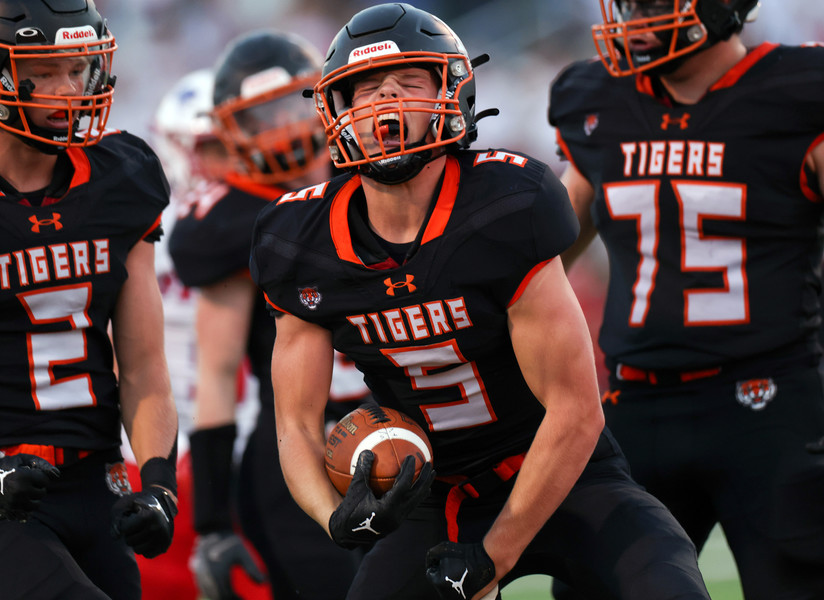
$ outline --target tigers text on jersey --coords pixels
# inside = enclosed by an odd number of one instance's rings
[[[808,154],[824,133],[824,47],[789,47],[766,43],[754,49],[715,84],[698,104],[674,106],[655,98],[650,77],[611,78],[599,61],[575,63],[553,82],[550,100],[550,123],[558,128],[559,147],[596,190],[592,217],[610,255],[610,278],[600,343],[609,360],[646,368],[700,368],[791,347],[794,353],[811,355],[819,317],[821,238],[822,197],[814,176],[805,165]]]
[[[168,203],[168,185],[156,156],[142,140],[125,133],[107,135],[99,144],[83,149],[66,150],[74,171],[67,192],[58,199],[47,198],[43,206],[31,206],[11,196],[0,197],[0,390],[0,447],[22,443],[45,444],[94,450],[120,446],[120,411],[108,325],[127,273],[125,263],[129,251],[150,232],[155,238],[162,211]]]
[[[355,208],[362,193],[359,175],[346,175],[286,196],[261,212],[254,230],[251,273],[275,308],[330,329],[335,348],[353,359],[379,403],[401,409],[428,429],[434,450],[435,466],[440,474],[465,473],[479,457],[488,455],[487,467],[504,457],[527,449],[544,411],[523,380],[509,339],[506,309],[538,266],[556,256],[573,242],[579,229],[565,191],[548,166],[534,159],[502,150],[461,153],[448,157],[440,189],[415,253],[403,265],[386,269],[366,267],[357,253],[359,211]]]

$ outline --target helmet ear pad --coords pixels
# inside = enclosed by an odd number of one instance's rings
[[[757,8],[760,0],[732,0],[725,2],[718,0],[696,0],[695,5],[695,11],[702,23],[706,27],[709,39],[713,42],[728,40],[732,35],[740,32],[752,11]]]

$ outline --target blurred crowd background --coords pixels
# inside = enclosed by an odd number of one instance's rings
[[[113,68],[119,79],[110,125],[149,138],[151,120],[161,97],[178,78],[195,69],[211,67],[227,42],[241,33],[265,27],[300,33],[324,54],[334,36],[355,12],[379,2],[358,0],[128,0],[97,0],[96,4],[109,23],[119,45]],[[555,160],[554,135],[546,121],[548,85],[561,68],[570,61],[596,55],[589,31],[592,24],[601,20],[598,0],[420,0],[411,3],[444,19],[462,39],[471,57],[487,52],[492,60],[477,70],[478,110],[497,106],[502,114],[480,122],[477,147],[511,147],[552,163],[558,171],[563,167]],[[754,42],[765,40],[793,43],[824,39],[824,2],[820,0],[764,0],[758,20],[745,28],[745,37]]]
[[[222,49],[234,37],[254,29],[267,28],[297,32],[310,41],[324,54],[337,31],[359,10],[380,2],[353,0],[95,0],[99,10],[106,17],[119,45],[114,61],[114,72],[119,77],[109,127],[124,129],[152,141],[151,121],[161,98],[178,79],[193,70],[213,66]],[[555,154],[555,133],[546,121],[549,84],[561,69],[571,61],[596,56],[590,33],[591,24],[602,21],[598,0],[415,0],[411,3],[444,19],[462,40],[472,58],[487,52],[492,60],[476,70],[477,110],[498,107],[501,115],[482,120],[475,148],[502,147],[526,153],[549,163],[559,175],[564,167]],[[790,44],[824,40],[824,0],[763,0],[758,19],[744,29],[744,38],[750,45],[765,40]],[[586,311],[594,339],[600,326],[600,312],[606,281],[606,261],[602,246],[595,243],[569,277]]]

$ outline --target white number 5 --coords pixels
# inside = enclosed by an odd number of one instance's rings
[[[433,389],[455,387],[460,391],[461,399],[453,402],[424,405],[420,406],[432,432],[470,427],[495,422],[497,418],[493,411],[475,363],[466,360],[461,354],[454,339],[437,344],[404,348],[385,349],[381,351],[396,365],[404,368],[406,375],[410,378],[413,389]]]

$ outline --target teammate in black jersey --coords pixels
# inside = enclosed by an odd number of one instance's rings
[[[270,368],[276,328],[261,294],[249,275],[251,233],[258,211],[285,192],[329,177],[330,166],[322,126],[311,104],[301,94],[318,80],[321,60],[318,52],[300,37],[271,30],[255,30],[231,41],[215,65],[214,104],[215,130],[237,164],[221,182],[213,182],[174,226],[170,248],[178,275],[185,284],[200,290],[197,301],[198,375],[194,431],[190,436],[194,483],[194,518],[198,539],[192,565],[202,593],[211,600],[235,598],[229,567],[241,564],[253,577],[262,578],[240,536],[233,529],[234,501],[243,533],[252,543],[265,564],[274,597],[280,600],[341,600],[354,575],[358,556],[335,546],[320,528],[292,501],[278,465]],[[237,375],[247,357],[259,386],[260,410],[245,449],[237,480],[232,476],[233,449],[236,439]],[[356,379],[346,403],[329,402],[327,416],[333,423],[352,409],[368,391],[359,372],[345,367],[336,369],[337,381],[348,373]]]
[[[168,202],[168,185],[155,155],[143,141],[130,135],[105,130],[115,81],[110,71],[115,42],[91,0],[55,2],[1,0],[0,5],[0,275],[0,531],[0,597],[12,600],[139,599],[142,593],[134,552],[150,557],[163,553],[171,543],[176,505],[176,416],[163,349],[161,300],[154,271],[154,242],[160,237],[160,214]],[[132,491],[120,453],[122,423],[140,469],[142,491]]]
[[[575,240],[578,228],[564,188],[544,163],[510,150],[468,151],[477,134],[473,67],[460,40],[440,19],[407,4],[384,4],[357,13],[333,40],[314,96],[335,161],[350,173],[283,196],[260,213],[253,236],[252,274],[280,316],[273,359],[278,441],[286,481],[299,504],[344,548],[375,543],[361,565],[347,599],[495,598],[504,584],[529,572],[569,577],[596,598],[708,598],[690,541],[666,509],[629,478],[622,453],[603,426],[592,349],[584,319],[557,256]],[[390,492],[377,499],[365,484],[374,457],[368,450],[360,454],[352,486],[342,499],[324,473],[322,408],[332,369],[333,347],[354,359],[379,403],[403,411],[428,430],[434,450],[434,472],[425,468],[415,482],[407,461]]]
[[[713,527],[720,522],[735,558],[747,599],[810,599],[824,596],[824,455],[807,453],[806,445],[824,434],[824,401],[817,367],[822,353],[818,344],[824,149],[824,46],[792,47],[766,43],[747,49],[738,34],[756,9],[757,0],[635,1],[602,2],[605,22],[593,30],[603,60],[571,64],[552,85],[549,119],[558,128],[559,144],[570,163],[563,177],[582,227],[578,242],[563,257],[568,265],[598,232],[609,254],[610,277],[600,342],[612,375],[604,398],[607,422],[626,452],[634,477],[671,509],[700,550]]]

